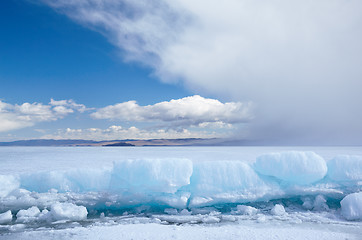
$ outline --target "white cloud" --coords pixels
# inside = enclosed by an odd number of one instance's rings
[[[218,100],[205,98],[197,95],[179,99],[157,103],[153,105],[141,106],[134,101],[126,102],[108,106],[97,110],[90,115],[97,119],[105,119],[113,121],[126,121],[128,126],[131,124],[131,127],[125,127],[114,125],[106,129],[98,128],[75,129],[73,128],[61,129],[57,132],[52,134],[46,134],[53,130],[35,129],[38,132],[43,134],[42,138],[67,139],[86,139],[101,140],[124,139],[187,138],[202,138],[225,137],[233,132],[237,128],[239,124],[247,122],[252,118],[252,104],[248,103],[234,102],[222,103]],[[82,113],[90,109],[81,104],[78,104],[71,100],[62,100],[58,101],[51,99],[49,104],[36,103],[10,104],[0,101],[0,132],[4,132],[33,126],[40,122],[44,122],[55,121],[64,117],[77,111]]]
[[[65,113],[72,113],[74,109],[82,113],[88,110],[91,110],[91,108],[87,108],[84,104],[78,104],[73,100],[72,99],[66,100],[61,100],[57,101],[53,99],[52,98],[49,104],[53,106],[56,106],[52,109],[59,112],[60,113],[64,112]]]
[[[107,36],[111,42],[125,50],[126,58],[130,60],[138,60],[142,59],[150,65],[156,66],[158,61],[158,56],[163,50],[163,46],[168,42],[177,39],[177,30],[183,26],[183,23],[187,21],[188,17],[179,14],[164,1],[156,1],[140,0],[136,1],[128,0],[83,0],[79,1],[67,0],[41,0],[45,3],[59,11],[66,14],[74,20],[82,24],[98,31]]]
[[[220,128],[228,128],[230,129],[234,127],[233,125],[229,123],[225,123],[221,121],[217,121],[215,122],[203,122],[198,125],[198,127],[203,128],[211,128],[215,129]]]
[[[84,105],[74,103],[74,101],[70,100],[63,100],[65,104],[62,104],[62,101],[55,101],[52,99],[49,105],[45,105],[41,103],[24,103],[20,105],[16,104],[15,105],[6,103],[0,100],[0,132],[4,132],[23,128],[32,126],[39,122],[54,121],[63,118],[67,115],[74,112],[73,108],[82,112],[86,109]]]
[[[362,20],[361,16],[362,1],[358,0],[226,0],[221,2],[214,0],[137,1],[125,0],[121,1],[111,0],[42,0],[47,4],[78,22],[104,34],[110,41],[124,51],[125,58],[138,61],[154,68],[155,72],[165,82],[181,79],[192,89],[230,97],[236,101],[252,101],[258,105],[258,111],[250,131],[256,137],[285,139],[306,137],[311,139],[316,138],[360,139],[362,112],[361,106],[362,72],[360,65],[362,61]],[[129,102],[128,107],[133,108],[136,103]]]
[[[196,95],[179,99],[157,103],[153,105],[141,106],[134,101],[130,101],[109,106],[102,108],[91,114],[91,116],[97,119],[106,119],[128,121],[145,122],[149,121],[156,122],[168,122],[172,127],[185,126],[196,126],[205,127],[213,123],[219,127],[228,125],[229,124],[247,122],[252,119],[252,104],[248,103],[234,102],[222,103],[218,100],[205,98]]]
[[[58,130],[58,132],[54,134],[48,135],[43,136],[42,138],[51,139],[74,139],[97,140],[111,140],[134,139],[167,139],[190,138],[205,138],[226,137],[228,133],[219,133],[212,131],[205,131],[185,129],[176,130],[170,129],[162,129],[152,130],[140,129],[134,126],[127,128],[120,126],[113,125],[108,128],[104,129],[98,128],[78,129],[74,129],[68,128],[64,130]]]

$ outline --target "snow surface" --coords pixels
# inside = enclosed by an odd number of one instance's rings
[[[94,148],[0,148],[0,166],[0,238],[30,239],[66,238],[87,239],[89,232],[94,232],[90,239],[101,239],[97,232],[102,232],[108,236],[104,229],[117,232],[122,230],[129,231],[135,226],[144,229],[154,225],[177,238],[186,238],[185,232],[177,235],[173,224],[181,224],[182,231],[190,231],[190,239],[197,239],[207,229],[216,233],[210,235],[210,239],[245,237],[249,239],[265,239],[264,231],[278,239],[301,239],[299,234],[307,229],[324,239],[356,239],[354,233],[362,233],[361,161],[362,149],[351,148],[338,150],[324,149],[318,152],[322,155],[309,151],[286,151],[267,153],[268,148],[191,148],[119,148],[113,149],[98,148],[99,153],[94,152]],[[125,232],[124,239],[162,238],[153,231],[143,236],[139,229],[137,233]],[[287,224],[292,224],[291,238],[272,230]],[[332,225],[341,232],[321,230],[321,225],[312,224],[310,229],[304,227],[312,223],[319,223],[323,226]],[[230,230],[229,235],[216,232],[217,228]],[[250,224],[241,231],[240,227],[246,223]],[[307,234],[305,239],[318,239]],[[248,232],[256,231],[255,235],[248,235]],[[8,160],[15,160],[12,166]],[[63,160],[61,156],[70,160]],[[47,162],[48,168],[44,167]]]
[[[263,223],[254,224],[246,223],[223,225],[216,224],[204,225],[166,225],[155,223],[137,223],[133,224],[97,225],[90,227],[73,226],[72,228],[53,230],[44,229],[35,231],[15,232],[1,236],[1,239],[6,240],[10,239],[25,240],[30,239],[45,240],[58,239],[97,240],[120,239],[124,240],[147,239],[155,239],[162,240],[177,239],[181,240],[186,239],[191,240],[210,239],[208,240],[231,239],[241,239],[256,240],[263,239],[268,240],[272,239],[285,240],[339,240],[343,239],[354,240],[359,240],[361,231],[356,230],[354,226],[345,226],[325,225],[317,224],[319,229],[315,227],[316,224],[295,225],[283,225]]]

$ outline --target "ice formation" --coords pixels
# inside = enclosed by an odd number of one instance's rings
[[[262,155],[257,158],[254,164],[254,169],[259,173],[267,176],[271,176],[281,180],[287,183],[305,185],[315,182],[322,179],[326,175],[327,171],[327,166],[325,160],[320,156],[313,152],[298,152],[290,151],[292,152],[271,153]]]
[[[128,160],[116,162],[115,161],[110,181],[110,189],[117,191],[130,191],[138,193],[143,192],[151,192],[174,193],[183,186],[190,184],[190,178],[192,174],[193,168],[192,162],[187,159],[138,159],[136,160]]]
[[[262,197],[272,190],[270,186],[262,180],[248,164],[237,161],[202,161],[194,164],[193,172],[189,188],[193,196],[190,202],[190,206],[201,206],[219,202],[243,202],[257,199]]]
[[[153,211],[161,212],[169,218],[184,216],[176,221],[193,221],[195,214],[227,211],[243,217],[256,215],[261,222],[266,217],[260,214],[257,204],[278,200],[285,201],[292,199],[299,204],[301,209],[313,211],[329,211],[329,204],[337,208],[341,199],[342,215],[349,220],[361,219],[362,197],[361,193],[349,194],[361,190],[361,157],[355,156],[339,156],[329,161],[328,166],[323,158],[312,152],[282,152],[261,155],[252,163],[240,161],[193,161],[182,158],[152,158],[115,161],[112,167],[101,169],[84,168],[59,171],[48,171],[21,173],[17,175],[0,175],[0,223],[10,223],[14,217],[14,222],[19,224],[37,221],[52,222],[61,220],[70,221],[79,221],[87,219],[88,212],[110,211],[129,212],[136,214]],[[286,205],[275,202],[265,210],[271,215],[284,216]],[[219,222],[224,218],[212,216],[196,220],[205,223]]]

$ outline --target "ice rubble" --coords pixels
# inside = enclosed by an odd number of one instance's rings
[[[40,211],[38,207],[34,206],[27,209],[22,209],[17,212],[16,217],[16,224],[22,223],[45,222],[68,221],[79,221],[87,219],[88,211],[84,206],[78,206],[74,204],[70,203],[55,203],[50,206],[50,211],[46,209]],[[12,220],[12,213],[9,209],[7,212],[0,214],[0,224],[10,223]]]
[[[250,164],[240,161],[191,161],[187,159],[135,159],[115,162],[112,168],[104,169],[76,169],[65,171],[57,171],[24,173],[17,176],[7,175],[0,175],[0,210],[0,221],[9,222],[9,210],[17,212],[15,221],[20,223],[31,221],[35,219],[49,221],[66,220],[79,221],[87,218],[87,210],[132,208],[139,212],[147,210],[138,206],[143,205],[164,208],[189,209],[197,207],[213,206],[218,204],[259,202],[277,199],[298,197],[304,201],[303,208],[315,211],[328,211],[327,199],[319,194],[330,193],[337,193],[340,201],[350,190],[338,182],[350,182],[357,190],[362,187],[358,183],[362,177],[362,157],[354,156],[340,156],[333,159],[327,164],[323,158],[312,152],[288,152],[265,154],[257,158],[255,162]],[[346,197],[341,203],[343,216],[347,219],[361,219],[361,206],[362,198],[360,194],[356,197]],[[236,210],[241,214],[256,214],[255,208],[239,205]],[[282,212],[282,208],[276,205],[272,213],[278,214]],[[308,194],[315,198],[314,202],[308,198]],[[204,221],[216,221],[213,217]],[[170,212],[179,213],[172,209]]]

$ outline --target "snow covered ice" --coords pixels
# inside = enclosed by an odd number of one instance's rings
[[[362,207],[362,149],[350,148],[331,149],[327,148],[311,149],[222,147],[210,148],[204,147],[196,148],[119,148],[115,149],[93,148],[11,148],[5,147],[0,149],[0,238],[15,237],[21,239],[38,238],[47,238],[49,230],[56,230],[60,235],[55,234],[54,238],[84,228],[93,230],[100,227],[116,230],[118,225],[135,225],[140,224],[165,226],[165,230],[174,234],[172,224],[197,226],[197,231],[190,238],[195,240],[198,232],[210,225],[226,226],[235,232],[243,224],[250,232],[259,223],[267,232],[279,225],[293,225],[295,232],[301,231],[311,223],[314,229],[319,229],[313,223],[319,223],[325,234],[321,239],[339,239],[335,236],[353,239],[361,233]],[[18,157],[11,162],[13,152],[17,152]],[[330,230],[332,224],[338,232]],[[262,235],[262,231],[254,236]]]
[[[7,224],[11,222],[12,220],[12,214],[10,210],[9,210],[5,212],[0,214],[0,224]]]
[[[357,192],[359,193],[353,193],[346,196],[341,202],[342,215],[347,219],[350,220],[362,220],[362,192]]]
[[[355,182],[362,181],[362,156],[358,156],[354,155],[355,156],[343,155],[339,155],[341,156],[337,156],[328,162],[328,175],[331,179],[339,182],[343,182],[346,184],[349,182]]]

